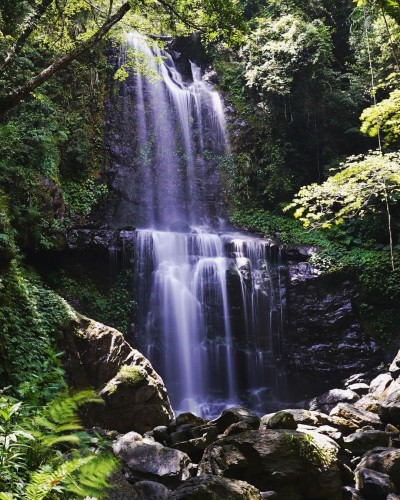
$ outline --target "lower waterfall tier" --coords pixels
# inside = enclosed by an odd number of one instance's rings
[[[265,401],[283,397],[285,376],[277,371],[283,334],[283,307],[281,298],[279,254],[278,248],[270,241],[251,237],[238,233],[214,233],[202,228],[195,228],[189,233],[143,229],[135,232],[135,274],[141,329],[144,333],[140,347],[164,378],[174,408],[178,411],[191,411],[204,416],[213,416],[226,406],[246,403],[255,409]]]

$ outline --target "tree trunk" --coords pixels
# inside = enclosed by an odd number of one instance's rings
[[[24,84],[8,94],[4,96],[0,97],[0,114],[7,112],[18,104],[22,100],[30,95],[32,91],[48,80],[57,72],[66,67],[85,52],[97,44],[110,30],[115,24],[119,22],[130,9],[130,5],[126,1],[115,14],[106,21],[92,37],[70,53],[63,56],[57,59],[51,64],[37,75],[32,78]]]

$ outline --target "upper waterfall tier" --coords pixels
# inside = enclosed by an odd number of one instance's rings
[[[156,46],[150,46],[139,34],[129,34],[126,46],[121,49],[119,65],[125,62],[127,51],[131,51],[139,64],[145,62],[153,78],[140,74],[132,75],[120,86],[120,95],[115,100],[118,107],[119,122],[114,109],[113,135],[108,140],[112,159],[117,165],[114,182],[122,197],[115,214],[118,223],[127,224],[133,221],[143,227],[166,227],[169,223],[178,220],[193,224],[214,222],[222,213],[222,189],[217,167],[221,157],[228,149],[224,111],[220,95],[208,84],[202,80],[200,68],[193,62],[187,63],[192,75],[186,82],[177,69],[174,60],[170,54]]]

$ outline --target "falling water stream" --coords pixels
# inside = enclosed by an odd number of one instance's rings
[[[213,416],[228,405],[245,404],[261,412],[267,403],[281,397],[284,380],[277,367],[282,339],[282,301],[279,283],[279,251],[270,241],[223,229],[221,202],[224,196],[218,169],[218,161],[229,152],[223,103],[218,92],[202,79],[202,71],[194,62],[190,62],[190,75],[181,75],[171,54],[147,43],[138,34],[131,34],[128,43],[140,63],[144,56],[148,65],[159,78],[153,82],[141,74],[134,76],[134,91],[124,98],[134,100],[137,184],[133,188],[140,197],[137,218],[142,228],[135,231],[135,270],[141,338],[139,347],[163,377],[173,406],[177,412],[191,411],[204,416]]]

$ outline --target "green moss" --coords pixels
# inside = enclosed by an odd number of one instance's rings
[[[135,387],[143,383],[146,379],[146,372],[141,368],[137,366],[129,365],[123,365],[120,369],[116,377],[117,381],[130,385]]]

